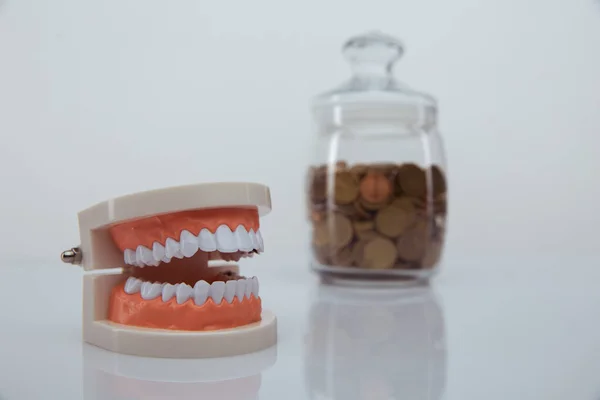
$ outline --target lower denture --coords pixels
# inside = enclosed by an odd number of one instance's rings
[[[236,296],[231,303],[224,299],[218,305],[209,297],[202,306],[197,305],[190,299],[179,305],[174,297],[164,303],[160,296],[151,300],[146,300],[142,298],[140,293],[132,294],[127,294],[124,289],[124,282],[113,288],[111,295],[109,307],[109,320],[116,323],[147,328],[192,331],[204,331],[233,328],[261,321],[261,299],[252,295],[248,298],[244,297],[241,302]]]

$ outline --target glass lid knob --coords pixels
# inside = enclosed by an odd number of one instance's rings
[[[350,64],[353,72],[356,77],[387,78],[391,78],[392,71],[395,63],[404,54],[404,46],[399,40],[391,36],[378,32],[371,32],[350,38],[343,46],[343,54]]]

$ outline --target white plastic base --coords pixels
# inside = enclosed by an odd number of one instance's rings
[[[83,337],[85,341],[93,345],[118,353],[146,357],[171,358],[210,358],[240,355],[267,349],[277,343],[277,321],[275,315],[269,311],[263,310],[261,322],[231,329],[196,332],[141,328],[118,324],[106,320],[91,322],[95,327],[87,332],[94,333]]]

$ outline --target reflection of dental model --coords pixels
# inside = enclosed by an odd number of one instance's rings
[[[87,400],[98,399],[151,399],[155,400],[192,399],[196,398],[209,399],[256,400],[261,386],[262,373],[275,364],[277,357],[276,346],[262,351],[238,356],[215,359],[190,359],[184,360],[147,358],[141,359],[137,357],[107,352],[91,346],[84,346],[83,351],[83,398]]]
[[[259,351],[276,343],[276,320],[273,314],[262,310],[258,279],[239,276],[237,266],[209,266],[209,261],[236,261],[264,251],[258,218],[271,210],[270,190],[264,185],[245,183],[208,183],[144,192],[117,198],[98,204],[79,213],[81,246],[62,253],[63,261],[82,265],[86,271],[114,268],[122,268],[114,274],[87,274],[84,278],[83,335],[86,342],[117,352],[143,356],[190,358],[227,356]]]

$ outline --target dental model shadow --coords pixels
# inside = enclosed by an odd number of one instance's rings
[[[388,291],[334,287],[330,286],[317,286],[310,313],[305,352],[305,375],[311,399],[359,400],[417,399],[438,400],[442,398],[446,379],[446,354],[443,312],[432,291],[425,287]]]
[[[272,210],[268,186],[250,183],[207,183],[143,192],[102,202],[79,213],[80,246],[64,252],[61,257],[63,261],[81,265],[89,273],[84,276],[83,333],[84,341],[112,351],[141,356],[187,358],[232,356],[261,350],[275,344],[277,335],[275,315],[262,309],[258,278],[240,275],[238,266],[224,263],[237,261],[263,253],[264,247],[259,218]],[[111,274],[97,274],[98,270],[120,268],[119,272]]]
[[[109,399],[117,400],[132,399],[174,400],[183,399],[212,399],[257,400],[262,380],[262,373],[275,364],[277,357],[276,346],[262,351],[239,356],[211,359],[184,360],[172,359],[143,358],[109,352],[92,346],[83,345],[83,400]]]

